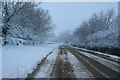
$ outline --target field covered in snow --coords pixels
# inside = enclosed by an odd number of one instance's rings
[[[32,72],[33,68],[35,68],[38,63],[50,52],[55,48],[57,48],[59,44],[43,44],[45,45],[35,46],[3,46],[2,49],[2,77],[5,78],[24,78],[26,77],[28,73]]]

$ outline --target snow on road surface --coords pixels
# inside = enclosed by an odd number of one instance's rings
[[[78,61],[76,57],[71,53],[68,51],[67,50],[68,55],[68,59],[70,63],[73,67],[75,76],[77,77],[75,78],[94,78],[92,74],[86,69],[82,63],[79,62],[81,61]]]
[[[55,51],[52,51],[54,52],[50,54],[47,58],[44,64],[44,65],[41,66],[41,68],[35,77],[36,78],[51,78],[50,75],[51,74],[54,67],[55,62],[58,51],[58,49],[55,49]]]
[[[35,67],[36,67],[38,63],[40,63],[42,59],[54,49],[55,49],[47,58],[44,63],[40,68],[37,74],[36,76],[35,74],[35,78],[52,78],[52,76],[51,74],[53,70],[55,63],[56,58],[59,50],[58,51],[58,46],[61,44],[43,44],[45,45],[35,46],[3,46],[2,49],[2,77],[5,78],[26,78],[28,73],[31,73]],[[79,61],[78,60],[73,54],[68,51],[67,52],[68,56],[67,54],[68,61],[73,69],[73,73],[74,73],[76,78],[94,78],[92,74],[92,73],[89,72],[83,64]],[[97,56],[84,52],[81,51],[81,54],[83,54],[109,67],[113,67],[111,68],[117,71],[117,68],[116,68],[117,64],[113,62],[110,62],[107,60]],[[63,59],[64,61],[66,57],[64,54],[59,57]],[[113,63],[114,65],[112,65]],[[115,64],[116,66],[114,66]]]
[[[93,55],[86,52],[80,51],[79,50],[80,53],[89,57],[99,62],[104,65],[105,65],[110,68],[118,72],[119,72],[119,68],[118,65],[119,67],[118,63],[116,63],[112,61],[110,61],[106,59]]]
[[[57,48],[59,44],[43,44],[45,45],[35,46],[3,46],[2,49],[2,77],[5,78],[26,78],[28,73],[32,72],[33,68],[35,68],[38,63],[50,52],[55,48]]]
[[[80,48],[72,46],[70,46],[74,48],[83,50],[92,52],[103,55],[108,56],[113,59],[116,60],[120,59],[120,57],[118,56],[105,53],[104,53],[97,51],[89,50],[84,48]]]

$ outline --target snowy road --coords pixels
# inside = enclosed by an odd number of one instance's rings
[[[15,51],[11,51],[13,52],[10,54],[14,54],[14,56],[8,56],[7,50],[8,52],[13,49],[8,48],[8,47],[3,49],[4,52],[3,57],[4,57],[3,61],[7,63],[4,63],[3,66],[3,77],[6,78],[27,78],[25,79],[34,78],[118,78],[120,74],[119,72],[120,68],[119,61],[117,57],[111,57],[107,55],[99,54],[96,52],[91,51],[84,49],[77,48],[66,45],[53,44],[49,44],[49,45],[42,47],[41,48],[37,46],[38,47],[30,47],[23,49],[23,51],[16,56],[16,52],[20,50],[17,47]],[[26,54],[24,53],[28,51],[27,49],[35,50],[37,51],[32,51],[35,53],[33,54]],[[19,62],[19,57],[19,56],[23,56],[20,59],[24,59],[20,61]],[[11,71],[6,71],[11,68]],[[16,73],[16,67],[17,69],[19,68]],[[42,54],[39,52],[40,50],[42,53]],[[16,58],[18,59],[14,58],[12,57],[18,57]],[[8,62],[7,62],[9,59],[9,65]],[[16,60],[14,59],[18,60],[17,62]],[[32,58],[32,62],[31,60]],[[27,66],[26,64],[27,62]],[[19,67],[18,65],[19,63]],[[20,73],[21,71],[21,75]],[[25,60],[27,61],[24,61]],[[12,68],[13,67],[15,68]],[[25,72],[26,71],[28,72]],[[14,74],[11,74],[12,73]]]
[[[119,62],[114,61],[107,58],[104,58],[104,59],[99,56],[99,57],[95,55],[91,55],[91,53],[90,52],[84,53],[81,51],[71,47],[67,46],[64,47],[69,51],[82,63],[95,78],[118,78],[119,76],[117,75],[120,75],[119,71],[120,67],[119,66]],[[116,62],[116,66],[115,64]],[[113,66],[114,64],[114,68]]]
[[[119,70],[120,69],[119,64],[119,59],[117,62],[117,59],[114,59],[110,57],[103,55],[99,54],[84,50],[80,49],[77,49],[66,45],[62,45],[58,47],[57,52],[56,51],[52,51],[44,60],[44,64],[42,64],[42,65],[38,67],[42,69],[36,70],[37,72],[36,76],[30,78],[116,78],[120,77],[117,75],[120,75]],[[52,56],[53,55],[55,56]],[[50,57],[51,56],[53,57]],[[47,58],[48,57],[50,58]]]

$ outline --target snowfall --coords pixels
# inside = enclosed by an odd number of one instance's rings
[[[42,59],[54,49],[56,48],[56,50],[59,44],[42,44],[44,45],[36,46],[3,46],[2,49],[2,78],[26,78],[28,73],[31,73],[33,69],[37,66],[38,63],[40,63]]]

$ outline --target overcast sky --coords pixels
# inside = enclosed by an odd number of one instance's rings
[[[48,9],[49,10],[49,14],[51,15],[53,23],[57,26],[55,26],[55,30],[54,30],[56,35],[57,35],[63,31],[68,30],[72,32],[75,28],[76,28],[85,20],[86,20],[91,17],[93,13],[99,13],[101,10],[106,11],[109,9],[115,9],[115,10],[117,14],[118,9],[118,5],[117,2],[44,2],[41,4],[44,9]]]

